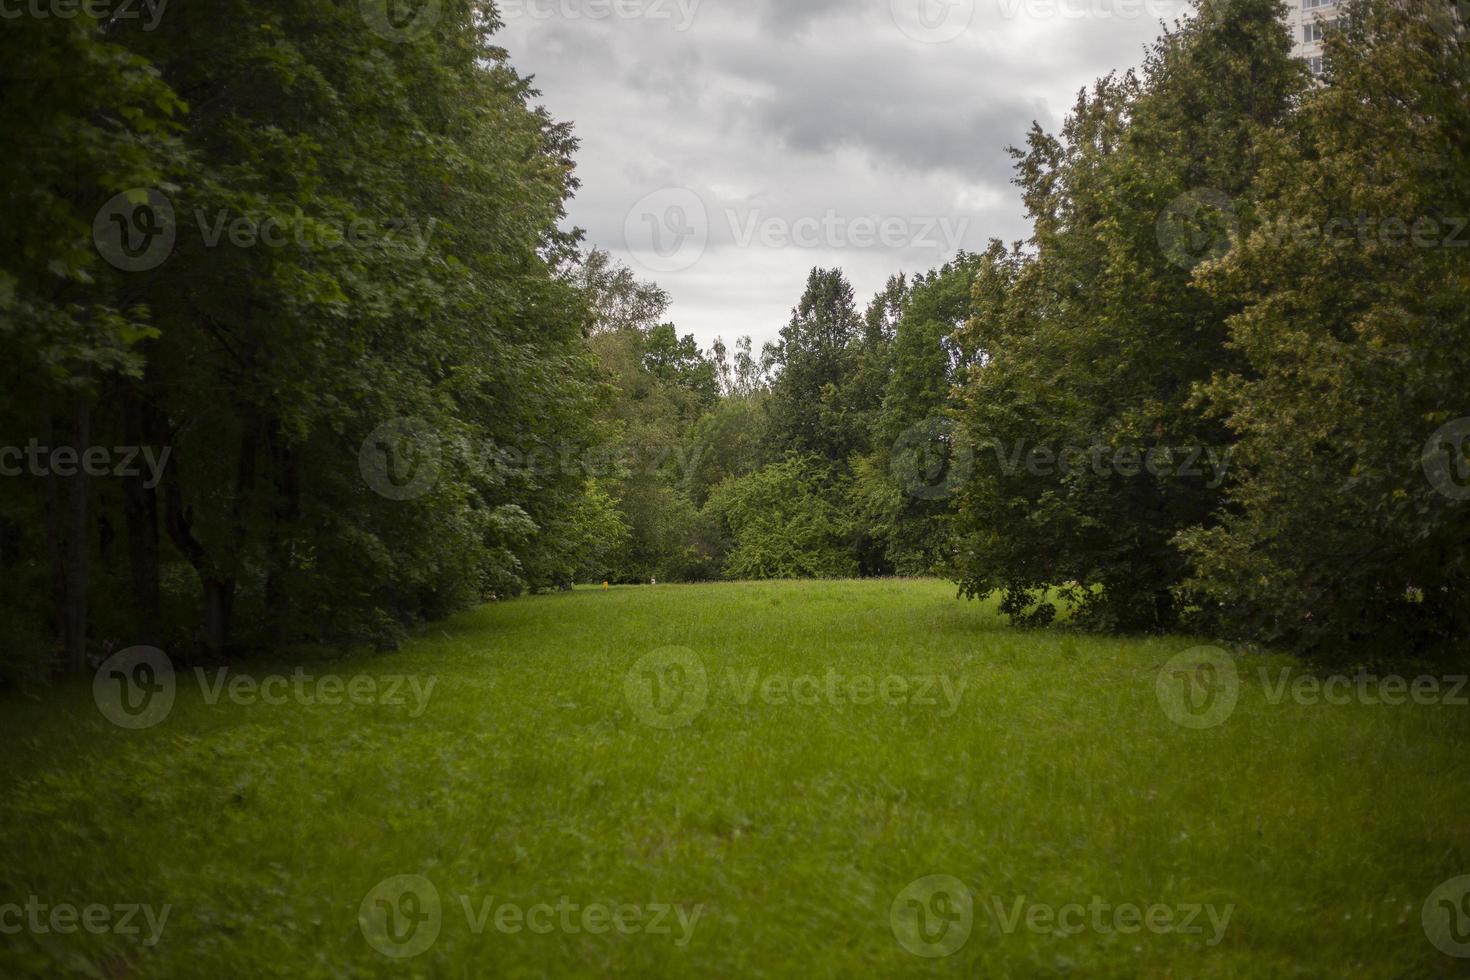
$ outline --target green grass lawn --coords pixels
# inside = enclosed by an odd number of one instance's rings
[[[48,907],[0,914],[0,975],[187,976],[808,976],[1425,977],[1470,975],[1470,959],[1451,958],[1430,942],[1422,916],[1437,885],[1470,872],[1470,706],[1343,704],[1277,697],[1258,674],[1290,666],[1284,658],[1244,658],[1234,712],[1191,701],[1215,727],[1176,725],[1165,706],[1177,677],[1165,665],[1200,640],[1099,638],[1008,630],[990,607],[959,601],[937,581],[723,585],[599,590],[492,605],[435,628],[397,654],[313,661],[299,681],[288,667],[251,663],[249,676],[288,675],[258,691],[180,669],[173,708],[153,727],[131,731],[107,721],[87,686],[3,704],[0,903]],[[126,904],[148,906],[119,931]]]

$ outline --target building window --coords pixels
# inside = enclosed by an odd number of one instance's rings
[[[1303,28],[1304,41],[1309,43],[1322,41],[1326,34],[1327,29],[1336,24],[1336,21],[1316,21],[1305,24]]]
[[[1321,77],[1324,73],[1323,60],[1321,56],[1307,57],[1306,61],[1313,76]]]
[[[1309,10],[1336,5],[1336,0],[1303,0],[1303,10]]]

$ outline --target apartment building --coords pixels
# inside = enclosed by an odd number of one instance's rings
[[[1342,0],[1288,0],[1288,24],[1293,40],[1293,54],[1307,61],[1314,75],[1322,75],[1323,35],[1327,27],[1337,21],[1341,15]],[[1470,0],[1442,0],[1460,27],[1459,38],[1467,40],[1467,27],[1470,23]],[[1410,0],[1410,2],[1427,2],[1427,0]]]
[[[1339,15],[1339,0],[1289,0],[1288,26],[1294,41],[1293,53],[1307,61],[1314,75],[1320,75],[1322,71],[1322,38],[1326,27],[1336,21]]]

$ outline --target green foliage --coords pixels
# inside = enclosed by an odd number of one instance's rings
[[[817,457],[791,456],[742,477],[729,478],[715,488],[705,509],[716,518],[730,545],[722,567],[727,579],[843,578],[856,575],[859,568],[845,539],[852,529],[843,513],[841,488],[834,485],[834,476],[829,465]]]
[[[1240,474],[1221,525],[1180,535],[1197,573],[1188,588],[1233,632],[1292,646],[1324,659],[1461,653],[1470,628],[1470,505],[1462,497],[1466,432],[1435,435],[1446,424],[1470,416],[1470,231],[1470,59],[1434,5],[1358,4],[1346,9],[1348,26],[1327,40],[1327,84],[1309,95],[1299,116],[1263,145],[1259,223],[1227,257],[1199,268],[1198,284],[1241,309],[1229,322],[1231,341],[1246,362],[1239,371],[1221,372],[1202,388],[1202,399],[1239,437]]]
[[[615,502],[598,481],[589,481],[585,494],[578,502],[567,524],[568,541],[560,553],[575,557],[577,564],[566,570],[563,579],[569,585],[575,581],[587,582],[604,581],[617,576],[617,560],[628,545],[629,529]]]
[[[864,337],[863,322],[856,309],[852,288],[840,270],[812,269],[804,293],[770,353],[776,373],[772,386],[772,444],[778,451],[817,455],[828,460],[843,461],[866,445],[867,435],[845,396],[847,382],[855,372]]]
[[[705,449],[700,438],[701,421],[721,410],[717,368],[689,335],[679,337],[671,324],[661,322],[668,298],[653,285],[640,282],[627,270],[613,264],[601,253],[593,252],[584,263],[603,284],[591,291],[597,327],[589,341],[611,395],[603,418],[608,422],[603,450],[590,458],[606,461],[604,477],[625,530],[616,548],[604,548],[599,570],[581,581],[647,582],[651,580],[686,580],[707,575],[696,501]]]
[[[953,557],[952,494],[968,476],[969,460],[958,455],[943,438],[954,429],[948,419],[957,407],[956,389],[970,358],[959,346],[956,333],[969,317],[973,306],[972,291],[983,257],[961,253],[955,260],[906,284],[895,308],[891,342],[891,372],[883,388],[880,408],[873,416],[872,452],[854,464],[854,508],[882,550],[886,567],[900,575],[927,575],[949,566]],[[909,470],[916,464],[943,468],[943,474],[918,474]],[[923,482],[931,476],[940,476],[933,486]],[[928,453],[943,456],[942,460],[927,459]]]
[[[771,460],[774,451],[772,446],[770,392],[762,387],[745,394],[729,393],[697,422],[689,437],[699,456],[690,476],[689,488],[692,499],[702,506],[713,487],[727,478],[752,472]]]
[[[382,36],[356,4],[215,2],[177,5],[148,32],[136,20],[18,18],[4,32],[5,60],[20,75],[3,108],[5,131],[29,133],[6,185],[7,226],[23,236],[0,269],[0,342],[24,386],[3,385],[9,446],[45,432],[58,442],[144,446],[171,454],[163,483],[147,488],[108,478],[53,488],[52,521],[79,548],[66,556],[62,620],[86,609],[132,608],[120,641],[167,636],[185,651],[197,641],[215,655],[298,639],[394,644],[408,625],[492,596],[565,584],[575,563],[584,475],[495,466],[500,449],[526,451],[564,439],[591,442],[599,396],[583,334],[586,304],[568,269],[573,238],[557,229],[571,185],[571,133],[531,105],[534,93],[490,39],[499,24],[489,3],[448,0],[434,29],[404,41]],[[177,241],[156,268],[126,271],[96,260],[92,219],[104,201],[121,192],[171,206]],[[359,464],[385,426],[409,425],[408,454],[436,471],[425,492],[401,501],[374,491]],[[17,554],[0,553],[7,581],[40,551],[38,534]],[[0,507],[0,521],[22,522],[42,506],[22,499]],[[88,561],[105,570],[131,565],[131,582],[108,576],[76,573]],[[179,582],[194,595],[184,604],[158,591]]]
[[[1018,178],[1036,229],[1026,254],[992,248],[976,289],[977,312],[959,340],[975,357],[964,391],[963,423],[976,452],[975,477],[960,495],[962,547],[957,567],[961,588],[973,596],[1005,591],[1008,609],[1025,616],[1035,590],[1066,583],[1084,621],[1112,630],[1168,629],[1180,620],[1172,589],[1186,574],[1185,560],[1170,542],[1183,529],[1209,523],[1223,499],[1218,479],[1187,466],[1028,466],[1032,454],[1128,454],[1201,453],[1229,446],[1226,429],[1190,404],[1194,384],[1239,361],[1226,344],[1225,319],[1236,307],[1202,290],[1189,275],[1200,254],[1182,243],[1209,243],[1222,215],[1196,201],[1235,200],[1248,207],[1261,134],[1285,119],[1305,84],[1303,68],[1292,58],[1276,0],[1201,0],[1196,16],[1154,45],[1140,75],[1108,76],[1080,97],[1059,138],[1033,129],[1025,152],[1017,151]]]

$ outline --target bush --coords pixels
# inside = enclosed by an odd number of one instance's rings
[[[792,456],[742,477],[727,479],[714,489],[706,510],[717,521],[731,545],[722,566],[726,579],[840,578],[856,576],[858,567],[847,542],[852,524],[837,502],[841,497],[827,464],[817,458]]]

